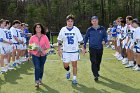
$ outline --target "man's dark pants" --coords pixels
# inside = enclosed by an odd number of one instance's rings
[[[99,73],[98,73],[100,69],[100,66],[102,58],[103,53],[103,49],[99,49],[89,48],[90,55],[91,67],[94,77],[98,77],[99,75]]]

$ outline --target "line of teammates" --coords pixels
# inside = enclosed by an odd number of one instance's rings
[[[24,23],[22,23],[18,20],[14,20],[12,23],[12,24],[7,20],[1,19],[0,22],[0,58],[1,56],[0,60],[0,64],[1,70],[0,68],[0,73],[4,73],[8,71],[9,70],[15,69],[13,68],[19,65],[23,62],[27,61],[27,56],[24,54],[28,51],[26,50],[27,48],[27,35],[25,31],[28,29],[28,25]]]
[[[111,44],[113,50],[114,48],[116,52],[114,55],[119,61],[122,61],[122,64],[125,65],[125,68],[132,68],[133,70],[140,71],[140,23],[136,17],[134,20],[132,16],[127,16],[124,20],[122,17],[118,17],[114,22],[109,25],[110,26],[107,31],[108,33],[108,39],[110,43],[111,41],[110,46]],[[109,48],[109,45],[108,46]]]

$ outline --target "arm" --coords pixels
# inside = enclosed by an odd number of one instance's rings
[[[61,29],[57,39],[58,40],[57,44],[58,42],[58,55],[61,56],[62,52],[61,53],[61,48],[63,41],[62,29]]]
[[[105,29],[104,29],[103,33],[104,31],[103,35],[103,39],[106,44],[108,42],[107,37],[107,33]]]
[[[76,34],[78,39],[78,43],[81,43],[79,44],[83,46],[84,43],[82,34],[81,33],[79,29],[77,30],[77,34]]]
[[[86,43],[88,42],[89,36],[89,30],[87,30],[84,40],[83,50],[84,49],[86,49]]]

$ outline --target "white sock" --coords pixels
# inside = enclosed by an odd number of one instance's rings
[[[76,80],[76,76],[73,76],[73,80]]]

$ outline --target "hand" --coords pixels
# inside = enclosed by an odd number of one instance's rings
[[[12,42],[10,41],[9,40],[8,44],[12,45]]]
[[[105,41],[102,41],[102,44],[105,45]]]
[[[24,42],[20,40],[20,43],[23,44]]]
[[[58,54],[61,58],[62,55],[62,51],[60,50],[58,50]]]
[[[84,56],[86,52],[87,53],[86,49],[82,49],[82,53]]]

